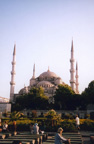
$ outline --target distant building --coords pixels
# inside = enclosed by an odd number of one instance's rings
[[[9,101],[9,99],[8,98],[0,97],[0,103],[4,102],[3,103],[5,102],[6,103],[10,102]]]
[[[4,113],[11,112],[11,104],[10,103],[6,103],[0,102],[0,112]]]
[[[8,98],[0,97],[0,119],[1,117],[1,113],[11,112],[11,104],[9,103],[9,99]]]
[[[54,101],[53,100],[52,98],[59,84],[63,84],[63,85],[65,84],[60,77],[55,74],[55,73],[50,71],[48,67],[48,70],[45,72],[44,72],[41,74],[36,78],[35,75],[35,65],[34,63],[33,71],[33,75],[31,79],[30,80],[29,86],[24,86],[24,88],[20,89],[18,94],[15,94],[14,91],[15,84],[14,80],[15,74],[15,69],[16,61],[15,63],[16,51],[16,45],[14,45],[13,57],[12,66],[11,76],[10,89],[10,102],[11,102],[15,101],[16,97],[20,95],[22,95],[29,92],[29,90],[33,87],[41,87],[39,86],[43,87],[45,95],[49,97],[50,101]],[[74,66],[74,55],[73,40],[72,41],[71,51],[71,55],[70,64],[71,64],[70,71],[70,85],[73,91],[74,90],[77,94],[79,93],[78,86],[79,85],[78,80],[78,66],[76,63],[76,76],[74,76],[75,71]],[[76,77],[76,81],[75,79]]]

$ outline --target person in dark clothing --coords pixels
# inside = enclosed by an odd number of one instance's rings
[[[16,121],[14,119],[13,124],[13,131],[16,132]]]
[[[55,144],[63,144],[63,143],[67,144],[71,144],[70,141],[70,139],[67,139],[62,136],[63,129],[60,127],[60,129],[59,127],[55,137]]]

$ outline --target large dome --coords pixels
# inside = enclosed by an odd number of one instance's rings
[[[46,72],[44,72],[38,77],[43,78],[55,78],[53,77],[57,78],[58,76],[53,72],[51,72],[48,68],[48,71]]]

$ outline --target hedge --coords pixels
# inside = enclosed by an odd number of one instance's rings
[[[41,130],[52,132],[56,132],[59,127],[61,127],[65,130],[63,131],[75,132],[77,131],[75,123],[75,119],[71,120],[73,119],[69,120],[71,119],[63,119],[59,121],[51,120],[53,119],[38,118],[30,119],[25,118],[17,120],[16,119],[17,126],[17,130],[20,131],[29,131],[29,126],[31,122],[33,124],[37,122],[38,123]],[[94,131],[94,120],[86,119],[80,119],[80,130],[85,131]],[[2,126],[4,122],[4,121],[8,121],[7,122],[9,126],[9,129],[11,132],[13,124],[13,120],[12,120],[8,118],[9,119],[2,119]]]

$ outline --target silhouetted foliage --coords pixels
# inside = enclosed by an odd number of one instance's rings
[[[55,108],[58,109],[70,110],[75,108],[74,105],[74,100],[73,102],[75,92],[72,90],[70,86],[66,85],[59,85],[57,89],[54,97],[55,101]]]
[[[13,104],[13,109],[17,110],[21,110],[26,108],[27,109],[46,109],[48,104],[48,98],[49,97],[45,96],[44,91],[42,87],[38,87],[40,88],[32,88],[28,94],[23,95],[16,98],[16,101],[14,105]]]
[[[94,81],[91,81],[88,86],[88,88],[87,88],[82,92],[82,96],[83,102],[82,104],[85,109],[86,109],[87,105],[90,104],[94,104]]]
[[[93,81],[89,83],[88,88],[85,89],[81,95],[80,94],[76,94],[72,89],[70,86],[66,85],[58,85],[58,89],[57,87],[54,97],[54,99],[55,103],[48,103],[48,98],[49,97],[45,96],[44,91],[42,87],[37,88],[33,87],[34,88],[30,89],[29,93],[27,94],[22,95],[16,98],[16,100],[15,104],[12,104],[12,111],[17,110],[15,111],[19,111],[25,109],[46,109],[44,110],[48,109],[63,110],[61,109],[66,110],[73,110],[78,109],[83,110],[87,109],[88,104],[94,104],[94,81]]]

